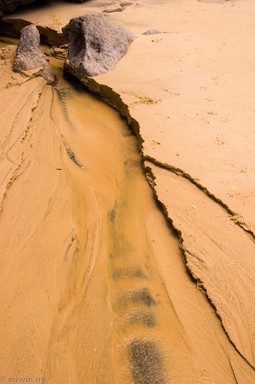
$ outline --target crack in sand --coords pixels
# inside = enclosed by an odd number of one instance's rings
[[[192,176],[181,169],[169,164],[161,162],[149,155],[143,155],[143,159],[157,166],[184,178],[193,184],[199,189],[205,193],[208,197],[225,209],[227,213],[231,215],[231,220],[246,232],[250,234],[254,240],[255,238],[255,234],[248,224],[245,223],[243,217],[239,214],[231,209],[227,204],[212,193],[204,186],[195,179]],[[155,179],[157,177],[152,177]]]
[[[25,171],[21,169],[23,164],[25,160],[25,154],[27,145],[28,137],[32,124],[34,113],[40,101],[43,92],[44,86],[39,93],[35,103],[31,108],[30,118],[29,119],[27,125],[20,134],[14,143],[9,147],[7,151],[3,153],[8,160],[9,160],[11,164],[15,166],[15,169],[10,171],[12,174],[7,183],[0,202],[0,213],[3,209],[3,205],[9,191],[11,187],[18,178]],[[19,155],[19,161],[17,164],[14,160],[10,159],[8,154],[18,141],[20,142],[21,146],[21,151]],[[10,141],[11,134],[18,120],[18,115],[20,112],[19,110],[15,117],[9,133],[4,143],[4,145],[8,144],[9,139]],[[4,159],[2,155],[1,157],[2,161]]]
[[[207,298],[209,302],[214,310],[216,315],[219,319],[224,330],[230,342],[233,346],[237,352],[248,365],[255,371],[255,366],[247,359],[237,347],[231,338],[226,328],[219,312],[211,297],[210,297],[206,288],[202,280],[197,276],[189,265],[188,261],[187,254],[191,254],[189,250],[184,245],[185,241],[182,232],[175,226],[174,221],[169,215],[166,205],[159,198],[156,190],[153,188],[155,198],[159,204],[160,207],[164,215],[167,219],[170,225],[174,230],[179,240],[180,248],[184,257],[186,267],[187,271]],[[152,172],[153,178],[155,177]]]
[[[140,133],[139,122],[132,118],[127,105],[122,101],[121,96],[108,86],[103,85],[99,83],[94,79],[81,77],[74,69],[71,69],[71,74],[80,80],[80,82],[86,86],[88,90],[95,94],[108,104],[118,110],[125,119],[130,127],[136,135],[138,141],[138,145],[141,152],[145,174],[148,176],[148,167],[145,166],[144,162],[148,161],[155,164],[184,178],[193,184],[209,198],[222,207],[226,212],[232,216],[231,220],[249,235],[253,239],[255,238],[254,234],[250,228],[240,221],[240,217],[234,212],[222,201],[215,196],[203,186],[194,179],[191,176],[180,169],[174,167],[167,164],[164,164],[149,156],[143,154],[143,148],[142,143],[144,141]],[[150,178],[147,177],[149,183],[153,190],[155,197],[162,209],[163,214],[167,219],[171,227],[175,232],[179,240],[180,246],[186,260],[186,268],[190,275],[198,284],[201,287],[209,302],[214,309],[215,313],[219,319],[226,334],[229,340],[242,359],[255,371],[255,366],[251,363],[237,347],[228,333],[220,315],[217,311],[217,308],[213,302],[204,286],[204,284],[193,272],[188,265],[186,256],[187,250],[184,246],[184,241],[182,232],[176,227],[167,210],[165,205],[159,198],[151,180],[156,178],[152,173]]]
[[[244,220],[241,215],[231,209],[226,203],[209,191],[206,187],[201,184],[194,178],[183,170],[168,164],[161,162],[149,155],[144,154],[143,145],[144,140],[142,136],[141,137],[139,122],[137,121],[131,116],[128,105],[124,103],[120,95],[108,86],[98,83],[95,78],[86,78],[78,74],[70,65],[67,72],[79,79],[81,83],[87,87],[89,91],[95,94],[108,104],[119,111],[124,118],[126,119],[128,124],[134,132],[136,134],[143,161],[149,161],[157,166],[172,172],[185,178],[206,194],[211,199],[222,207],[232,216],[231,220],[237,224],[241,228],[255,239],[255,234],[248,224],[244,222]]]

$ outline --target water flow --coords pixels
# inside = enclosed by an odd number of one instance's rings
[[[171,369],[178,370],[184,364],[179,358],[179,353],[186,358],[185,365],[186,373],[182,380],[193,371],[193,365],[188,356],[189,352],[182,335],[182,330],[155,264],[155,246],[152,239],[153,228],[150,218],[161,214],[156,206],[152,191],[146,180],[135,135],[118,113],[102,102],[85,93],[83,87],[73,81],[72,85],[62,79],[56,86],[52,114],[64,144],[65,153],[65,168],[74,191],[73,208],[73,216],[78,245],[78,259],[83,260],[69,279],[75,280],[78,296],[87,302],[91,300],[98,305],[103,301],[104,314],[98,307],[90,318],[94,323],[97,334],[92,336],[82,333],[82,337],[92,340],[86,344],[94,345],[104,344],[108,352],[107,357],[101,356],[108,368],[100,366],[99,370],[100,382],[108,382],[100,372],[106,372],[112,383],[130,383],[165,384],[169,369],[163,360],[173,359]],[[165,226],[164,218],[160,218],[161,224]],[[87,316],[80,308],[78,318],[82,313]],[[100,357],[92,357],[95,361]]]

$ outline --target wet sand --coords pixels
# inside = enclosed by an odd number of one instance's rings
[[[255,279],[253,210],[254,162],[251,149],[254,138],[251,127],[254,112],[251,102],[254,90],[251,66],[255,61],[249,39],[247,45],[241,44],[251,31],[250,13],[255,7],[251,1],[236,2],[182,1],[155,3],[147,1],[132,4],[122,12],[107,13],[111,19],[128,27],[138,35],[127,54],[112,71],[92,79],[82,79],[85,87],[72,78],[63,79],[63,60],[50,59],[58,80],[55,87],[48,86],[42,78],[23,76],[12,72],[11,67],[15,47],[4,47],[0,49],[1,95],[0,177],[1,273],[2,288],[1,297],[0,331],[3,348],[0,353],[0,375],[7,383],[8,377],[33,378],[33,382],[62,383],[132,383],[137,384],[192,383],[229,383],[252,384],[255,380],[254,343],[254,283]],[[92,1],[81,5],[51,3],[52,27],[58,29],[71,17],[86,12],[98,12],[115,9],[119,3],[107,4]],[[37,9],[24,11],[11,15],[45,25],[48,8]],[[158,28],[162,33],[154,35],[142,35],[149,28]],[[86,92],[86,86],[106,101],[101,101]],[[218,48],[224,39],[224,50]],[[120,113],[107,105],[112,104]],[[241,31],[233,27],[242,25]]]

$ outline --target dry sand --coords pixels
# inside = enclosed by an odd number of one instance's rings
[[[2,345],[0,351],[0,382],[16,382],[88,384],[209,384],[254,384],[255,380],[255,293],[255,211],[254,116],[255,54],[253,44],[255,4],[253,0],[221,1],[176,0],[155,2],[138,0],[119,12],[105,13],[112,21],[127,27],[136,34],[136,39],[113,71],[81,82],[107,102],[94,99],[77,81],[64,79],[62,74],[63,60],[50,59],[59,82],[52,88],[40,77],[17,74],[11,70],[15,46],[4,46],[0,50],[1,96],[0,119],[0,215],[1,281],[0,334]],[[16,12],[7,18],[22,19],[58,30],[72,17],[86,13],[119,10],[120,3],[93,0],[82,4],[53,2]],[[162,33],[143,35],[149,29],[156,29]],[[118,109],[122,115],[109,107],[107,103]]]

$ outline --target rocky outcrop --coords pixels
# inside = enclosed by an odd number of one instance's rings
[[[40,35],[38,30],[35,25],[31,24],[21,30],[20,40],[16,51],[16,55],[13,64],[13,70],[16,72],[20,72],[32,70],[39,69],[38,74],[45,78],[46,81],[50,84],[54,83],[54,77],[45,56],[40,48]]]
[[[1,18],[6,14],[11,12],[17,8],[18,7],[25,6],[31,3],[37,1],[35,0],[0,0],[0,18]],[[76,3],[81,3],[87,1],[85,0],[67,0]]]
[[[24,19],[9,18],[5,17],[4,19],[0,20],[0,35],[8,37],[19,38],[22,29],[32,22]],[[67,43],[67,41],[62,32],[57,31],[52,28],[45,26],[36,25],[37,28],[40,34],[40,38],[41,44],[46,44],[50,46],[60,46]]]
[[[115,25],[108,20],[105,16],[93,14],[83,16],[71,19],[68,25],[67,25],[62,29],[64,34],[68,38],[69,46],[68,55],[65,67],[67,71],[69,66],[73,67],[79,73],[86,76],[95,76],[113,69],[116,64],[119,60],[127,51],[130,44],[134,39],[134,34],[122,27]]]
[[[35,0],[0,0],[0,18],[4,16],[3,15],[12,11],[17,8],[17,7],[26,5],[34,1]]]

